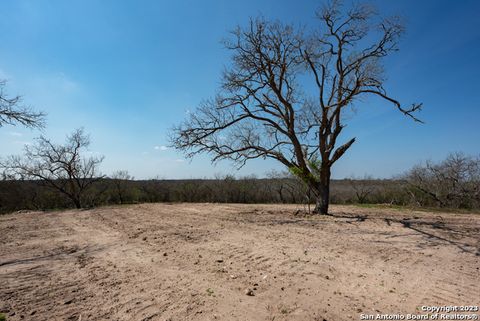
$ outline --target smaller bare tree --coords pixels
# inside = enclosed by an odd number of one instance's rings
[[[4,89],[6,82],[5,80],[0,80],[0,128],[6,124],[11,125],[20,124],[32,128],[43,128],[45,124],[44,117],[45,119],[45,114],[42,112],[38,112],[34,111],[30,108],[22,105],[20,96],[8,97]]]
[[[300,182],[297,177],[288,171],[281,171],[273,170],[265,174],[266,176],[272,183],[268,185],[279,197],[281,203],[296,203],[299,199],[307,198],[308,190],[305,185]]]
[[[469,208],[478,208],[480,205],[480,157],[467,156],[462,153],[451,153],[443,162],[436,163],[428,161],[423,165],[418,165],[411,169],[405,176],[410,187],[410,191],[416,202],[421,205],[434,205],[444,207]]]
[[[356,201],[360,204],[362,204],[367,203],[369,196],[375,191],[375,187],[372,183],[373,179],[373,177],[368,175],[366,175],[362,178],[357,178],[353,176],[347,180],[353,189],[355,193]]]
[[[120,204],[124,204],[126,202],[126,198],[128,193],[128,187],[129,189],[127,182],[134,179],[134,177],[129,174],[127,170],[119,170],[114,172],[111,176],[116,194],[117,194]]]
[[[103,160],[103,156],[96,157],[94,156],[86,158],[81,153],[87,149],[90,144],[89,136],[85,134],[83,129],[77,129],[67,137],[65,145],[54,144],[51,140],[41,136],[37,139],[35,144],[25,146],[25,153],[23,157],[17,156],[10,156],[5,160],[1,162],[0,166],[4,169],[7,176],[14,179],[25,179],[42,180],[45,185],[58,191],[65,195],[72,201],[76,208],[81,208],[85,193],[92,184],[104,177],[98,171],[98,166]]]

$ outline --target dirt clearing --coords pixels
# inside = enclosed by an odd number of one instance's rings
[[[479,305],[480,229],[480,216],[471,214],[447,214],[332,206],[333,216],[305,216],[295,213],[303,207],[290,205],[177,204],[144,204],[79,211],[17,213],[0,216],[0,311],[5,313],[8,321],[19,320],[301,320],[359,320],[362,314],[375,314],[421,313],[421,307],[431,305]]]

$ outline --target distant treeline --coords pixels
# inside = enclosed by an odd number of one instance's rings
[[[117,171],[109,178],[95,177],[58,180],[54,181],[42,180],[15,180],[5,176],[0,182],[0,214],[21,210],[42,210],[72,208],[81,203],[83,207],[92,207],[113,204],[123,204],[157,202],[201,202],[224,203],[285,203],[310,204],[316,202],[313,193],[305,184],[287,173],[270,173],[268,178],[245,177],[239,178],[230,175],[218,176],[214,179],[164,180],[155,179],[149,180],[133,180],[127,171]],[[428,161],[422,165],[417,165],[397,179],[383,180],[372,178],[332,180],[330,199],[333,204],[368,203],[375,204],[408,205],[418,207],[433,207],[463,209],[480,209],[480,157],[467,156],[461,153],[452,153],[443,161],[435,163]],[[89,187],[80,190],[83,185]]]
[[[161,180],[126,180],[105,178],[94,183],[84,196],[83,203],[88,207],[113,204],[123,204],[157,202],[203,202],[226,203],[288,203],[307,204],[315,201],[312,193],[300,182],[293,178],[270,178],[266,179],[248,178],[235,178],[231,176],[227,176],[221,179]],[[0,212],[4,213],[21,210],[38,210],[70,208],[74,207],[71,200],[56,190],[50,188],[41,181],[27,180],[5,180],[0,182]],[[331,202],[338,204],[361,203],[384,203],[404,205],[411,203],[411,197],[406,188],[406,182],[399,180],[345,180],[332,180]]]

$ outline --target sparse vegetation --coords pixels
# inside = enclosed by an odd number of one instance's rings
[[[159,202],[200,202],[223,203],[287,203],[302,204],[306,207],[315,200],[309,197],[309,189],[296,178],[286,173],[270,172],[268,178],[244,177],[235,178],[231,175],[217,175],[215,179],[167,180],[156,179],[148,180],[134,180],[125,170],[113,174],[110,178],[106,177],[96,180],[82,195],[86,206]],[[475,171],[478,169],[478,158],[456,154],[435,166],[429,161],[429,167],[417,166],[399,179],[383,180],[366,177],[360,179],[352,178],[341,180],[332,180],[331,193],[331,201],[335,204],[359,204],[364,207],[399,209],[411,208],[418,209],[425,208],[433,212],[436,208],[474,211],[480,209],[480,200],[478,194],[478,177]],[[41,180],[9,180],[5,178],[0,184],[0,212],[5,213],[25,209],[36,210],[68,208],[74,205],[66,195],[58,190],[46,187]],[[424,174],[434,168],[439,176],[440,169],[449,173],[457,173],[457,177],[441,175],[449,183],[441,183],[438,177]],[[442,203],[426,192],[427,188],[437,192],[437,198],[446,199]],[[448,186],[454,189],[448,193]],[[421,177],[419,173],[424,173]]]
[[[427,206],[433,207],[474,209],[480,207],[480,157],[467,156],[461,153],[452,153],[444,160],[437,163],[428,161],[421,165],[417,165],[405,174],[405,179],[408,183],[408,192],[411,197],[413,203],[420,207]]]
[[[128,182],[134,179],[134,176],[129,175],[128,171],[124,170],[120,170],[114,172],[111,176],[111,180],[113,187],[112,196],[115,197],[119,204],[134,203],[136,198],[135,194],[138,192],[136,188],[130,188]]]
[[[213,290],[210,288],[209,287],[206,291],[207,295],[210,296],[216,296],[214,294],[214,290]]]
[[[260,179],[248,177],[235,178],[230,176],[226,178],[187,180],[127,180],[122,182],[123,195],[120,203],[117,187],[118,182],[110,178],[104,178],[92,184],[82,197],[89,202],[84,205],[91,206],[96,206],[112,204],[124,204],[162,202],[200,202],[223,203],[294,203],[307,205],[308,199],[308,192],[303,185],[294,178],[272,179]],[[75,205],[62,193],[47,187],[39,180],[5,180],[0,182],[0,212],[5,213],[24,209],[39,210],[69,208]],[[341,204],[347,204],[356,203],[355,194],[348,181],[342,180],[332,180],[332,198],[334,203]],[[373,185],[379,185],[378,189],[387,188],[400,191],[401,181],[372,181]],[[378,194],[375,199],[383,203],[392,202],[390,198],[384,199],[384,195]],[[405,200],[399,197],[397,201],[403,204]]]

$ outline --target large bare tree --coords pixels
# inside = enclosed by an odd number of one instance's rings
[[[339,145],[339,137],[345,125],[345,114],[355,101],[369,95],[379,97],[404,114],[419,122],[413,113],[421,108],[421,104],[414,104],[405,108],[384,89],[384,72],[381,59],[398,50],[398,41],[404,29],[397,17],[380,18],[370,6],[359,5],[346,8],[340,2],[336,1],[316,12],[321,26],[311,31],[276,21],[272,22],[259,18],[251,21],[247,28],[238,27],[233,33],[233,38],[225,42],[226,48],[232,52],[231,64],[224,72],[219,92],[214,99],[207,100],[188,116],[187,120],[173,129],[171,140],[172,145],[190,157],[203,152],[211,153],[214,161],[225,159],[232,160],[242,166],[250,159],[261,158],[273,158],[286,166],[311,188],[316,198],[316,213],[328,214],[331,168],[355,142],[355,138],[349,138]]]
[[[35,144],[25,146],[25,154],[23,157],[19,156],[10,156],[0,164],[5,171],[7,177],[14,179],[38,179],[43,181],[47,186],[56,190],[67,196],[77,208],[82,208],[85,193],[92,184],[103,177],[98,171],[98,166],[103,160],[103,156],[100,157],[96,156],[86,157],[82,154],[87,149],[90,144],[89,136],[85,133],[83,129],[77,129],[72,134],[68,135],[65,144],[55,144],[51,140],[41,136],[36,140]]]
[[[6,81],[0,79],[0,128],[6,124],[12,125],[19,124],[32,128],[40,128],[44,127],[45,123],[44,121],[45,115],[43,112],[37,112],[28,107],[21,104],[21,96],[15,96],[11,97],[7,95],[5,91],[5,87]]]

